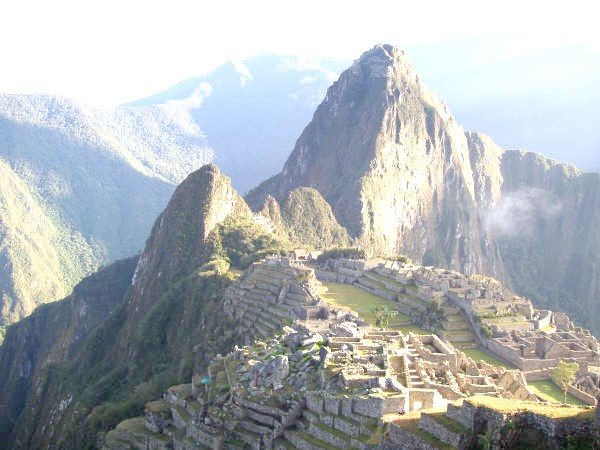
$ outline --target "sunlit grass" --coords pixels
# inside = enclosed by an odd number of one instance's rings
[[[594,409],[589,407],[574,406],[570,405],[549,404],[538,402],[523,401],[514,399],[507,399],[482,395],[476,395],[467,400],[476,406],[486,406],[499,412],[506,413],[531,412],[553,418],[588,417],[593,419],[594,413]]]
[[[325,290],[321,293],[324,300],[333,305],[343,308],[348,308],[354,311],[366,322],[372,326],[376,326],[376,321],[374,309],[378,307],[384,307],[396,311],[397,307],[395,302],[374,295],[364,290],[351,285],[336,283],[324,283]],[[403,323],[409,323],[409,318],[405,315],[398,313],[398,315],[392,319],[390,328],[419,333],[429,333],[413,325],[397,325],[396,322]]]
[[[469,357],[475,360],[475,361],[482,360],[490,364],[507,368],[508,369],[515,369],[515,367],[509,363],[501,360],[489,352],[483,349],[479,348],[473,349],[462,349],[463,352]]]
[[[563,403],[564,399],[564,395],[562,390],[553,382],[549,380],[544,380],[540,381],[536,381],[528,382],[528,385],[531,391],[546,401]],[[567,403],[573,405],[582,406],[586,403],[567,393]]]

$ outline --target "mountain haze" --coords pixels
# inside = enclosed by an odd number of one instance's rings
[[[168,104],[174,101],[188,103],[194,123],[198,124],[208,145],[215,150],[214,162],[231,178],[234,186],[241,192],[245,192],[262,180],[274,174],[279,170],[295,141],[317,106],[322,100],[327,88],[337,77],[339,66],[336,61],[312,62],[289,56],[260,55],[241,62],[227,62],[208,75],[186,80],[157,95],[131,103],[130,106]]]
[[[212,156],[211,136],[194,120],[194,108],[207,106],[219,83],[195,79],[156,97],[107,113],[94,112],[55,98],[9,98],[5,103],[20,106],[1,116],[1,222],[3,267],[55,268],[44,275],[50,285],[54,273],[75,280],[96,263],[141,248],[141,233],[148,231],[141,256],[118,261],[85,278],[65,300],[37,308],[30,316],[9,327],[0,355],[0,448],[93,448],[102,444],[104,433],[125,418],[143,414],[146,401],[157,398],[169,386],[205,372],[212,358],[248,338],[248,324],[224,313],[225,298],[234,310],[252,263],[272,254],[281,254],[296,246],[316,248],[359,245],[375,256],[406,254],[417,262],[458,269],[469,274],[486,273],[503,279],[517,294],[531,296],[536,306],[568,311],[582,323],[600,331],[598,311],[600,177],[533,153],[505,150],[484,134],[463,130],[446,107],[422,82],[404,53],[390,45],[379,45],[366,52],[330,87],[279,173],[265,181],[242,198],[226,174],[212,164],[203,165],[174,186],[188,167]],[[134,142],[151,142],[132,150],[126,146],[102,147],[108,138],[89,123],[118,123],[133,124]],[[183,140],[191,135],[198,146],[180,148],[166,135],[162,145],[144,133],[145,107],[159,130],[178,129]],[[258,72],[230,64],[221,69],[232,74],[231,88],[249,86]],[[42,113],[16,115],[30,101]],[[181,121],[169,122],[170,111],[188,111]],[[23,271],[24,287],[37,279]],[[32,210],[37,220],[23,227]],[[260,276],[250,284],[263,291]],[[82,262],[74,268],[67,263],[78,257]]]

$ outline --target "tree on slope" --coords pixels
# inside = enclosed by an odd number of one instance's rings
[[[562,388],[564,396],[564,403],[566,403],[568,388],[573,382],[579,369],[579,366],[577,362],[572,362],[570,363],[562,359],[557,365],[552,372],[552,379],[556,384]]]

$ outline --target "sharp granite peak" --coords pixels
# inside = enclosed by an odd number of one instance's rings
[[[141,256],[132,281],[133,290],[131,303],[139,310],[140,303],[153,304],[183,266],[196,265],[202,256],[196,250],[203,247],[216,226],[232,215],[251,218],[251,211],[242,198],[231,185],[231,180],[222,173],[215,164],[207,164],[191,174],[178,186],[164,211],[157,219]]]
[[[577,357],[584,364],[598,365],[599,344],[589,331],[574,325],[561,309],[598,331],[597,299],[600,295],[597,268],[600,264],[600,175],[586,174],[533,153],[505,151],[484,135],[464,131],[437,97],[424,87],[402,51],[383,44],[364,53],[332,86],[300,138],[281,172],[249,193],[245,202],[217,167],[208,163],[185,178],[156,220],[141,256],[116,263],[88,278],[65,300],[39,308],[29,317],[9,327],[0,355],[0,448],[194,448],[209,442],[213,448],[247,448],[370,448],[370,438],[388,434],[378,421],[386,412],[403,413],[484,393],[503,394],[509,402],[533,398],[522,373],[473,360],[460,350],[497,349],[500,356],[538,377],[540,368],[551,369],[560,358]],[[374,307],[372,323],[330,301],[320,282],[347,284],[353,300],[360,288],[403,314],[389,331],[379,326]],[[490,415],[467,402],[466,407],[447,407],[446,418],[472,414],[469,420],[459,420],[475,443]],[[531,233],[514,235],[506,222],[518,215],[525,218]],[[417,427],[435,433],[441,430],[424,414]],[[391,428],[389,435],[402,445],[409,430]],[[495,434],[521,427],[501,419]],[[354,245],[362,248],[335,248],[314,260],[315,250]],[[418,335],[404,332],[411,322],[423,328]],[[588,379],[584,384],[594,396],[600,388]],[[128,172],[105,171],[121,182]],[[540,419],[545,433],[558,425]],[[461,436],[446,441],[459,448]],[[505,285],[480,273],[501,277]]]
[[[487,264],[473,256],[482,252],[479,236],[454,238],[459,232],[452,224],[465,221],[456,216],[462,213],[456,205],[460,203],[467,209],[476,208],[475,177],[472,169],[468,137],[452,117],[447,107],[422,85],[414,69],[402,51],[388,45],[380,45],[364,53],[329,89],[325,99],[300,137],[281,173],[249,193],[248,200],[252,207],[259,208],[269,193],[279,200],[296,187],[307,186],[316,188],[331,205],[338,220],[364,245],[381,254],[407,253],[420,260],[425,260],[434,248],[445,248],[443,261],[471,272],[483,269]],[[478,250],[474,252],[460,252],[460,247]],[[475,214],[468,220],[477,221]],[[452,238],[442,245],[447,236]]]

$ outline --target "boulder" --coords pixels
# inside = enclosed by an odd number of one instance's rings
[[[338,323],[332,327],[332,331],[336,336],[345,337],[361,338],[362,334],[358,328],[357,324],[349,321]]]

